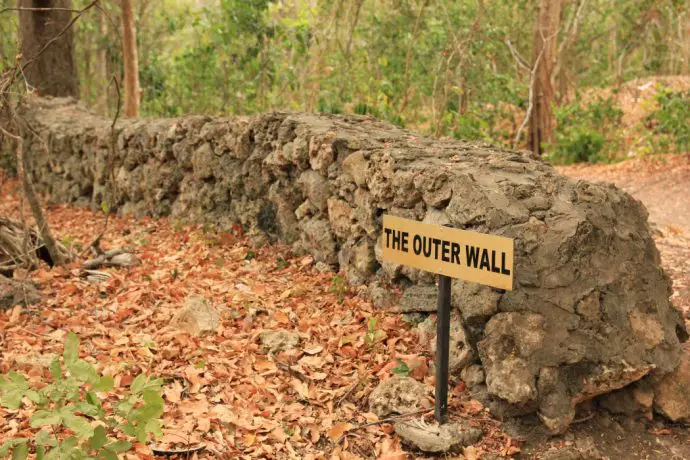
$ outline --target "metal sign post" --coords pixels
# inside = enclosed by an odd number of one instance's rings
[[[451,278],[440,274],[438,288],[437,311],[437,330],[435,395],[435,417],[439,424],[444,424],[447,412],[448,390],[449,350],[450,315],[451,303]]]
[[[443,424],[446,418],[448,403],[448,383],[451,294],[451,279],[455,278],[508,290],[512,290],[513,280],[513,239],[424,223],[389,215],[383,217],[382,254],[384,260],[439,274],[439,281],[437,305],[437,325],[435,417],[439,424]]]

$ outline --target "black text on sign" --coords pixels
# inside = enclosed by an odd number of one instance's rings
[[[429,224],[388,215],[384,215],[383,222],[382,247],[384,260],[401,264],[451,277],[508,290],[512,290],[513,280],[513,239]]]

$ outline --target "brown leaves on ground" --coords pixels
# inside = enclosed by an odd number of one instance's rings
[[[281,245],[255,249],[239,234],[207,232],[200,226],[184,227],[171,220],[111,218],[102,246],[134,248],[141,264],[127,269],[107,268],[112,278],[98,285],[79,278],[79,265],[50,270],[45,265],[30,275],[40,283],[43,302],[33,307],[0,312],[2,355],[0,373],[18,369],[37,382],[45,377],[39,359],[27,361],[26,356],[60,355],[67,331],[78,333],[87,359],[103,373],[115,376],[115,392],[128,386],[141,371],[165,379],[164,438],[156,443],[156,450],[202,445],[207,448],[192,455],[197,458],[409,458],[387,424],[375,424],[353,430],[360,425],[378,421],[375,415],[368,412],[367,397],[380,378],[388,378],[401,358],[413,369],[413,376],[433,388],[430,358],[400,314],[377,312],[366,298],[351,288],[341,301],[331,288],[334,275],[314,271],[311,257],[294,257]],[[87,245],[103,228],[103,214],[59,205],[46,211],[55,234],[67,244]],[[177,329],[172,320],[190,294],[204,297],[221,313],[218,330],[196,337]],[[506,439],[494,421],[462,391],[451,396],[451,415],[473,414],[474,423],[486,431],[480,450],[505,451]],[[298,347],[273,354],[262,348],[259,338],[263,331],[284,329],[300,335]],[[0,408],[0,440],[29,434],[27,412],[11,413]],[[1,187],[0,215],[18,215],[16,183],[10,182]],[[384,340],[367,341],[370,321],[372,317]],[[153,458],[151,446],[138,445],[138,458]]]

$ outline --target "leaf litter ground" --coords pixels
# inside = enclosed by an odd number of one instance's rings
[[[402,359],[412,370],[412,376],[433,388],[433,358],[400,314],[377,311],[361,291],[351,290],[340,296],[337,275],[315,271],[312,257],[293,257],[286,247],[276,245],[255,249],[243,235],[207,231],[201,226],[183,226],[173,220],[110,218],[102,245],[104,249],[130,247],[142,262],[140,266],[124,269],[106,269],[113,278],[95,285],[80,277],[82,259],[65,268],[50,269],[46,265],[29,274],[15,272],[15,278],[27,277],[39,283],[43,301],[36,305],[0,312],[1,373],[19,370],[36,383],[46,380],[51,359],[61,354],[66,333],[72,331],[80,336],[82,357],[115,379],[115,390],[107,397],[115,398],[142,372],[165,379],[166,408],[163,421],[165,435],[154,447],[172,452],[203,444],[204,450],[190,453],[190,458],[409,458],[389,424],[381,423],[368,409],[367,398],[380,379],[390,378]],[[471,399],[461,380],[451,382],[450,417],[467,418],[486,433],[481,443],[465,453],[476,456],[483,451],[506,455],[517,451],[516,443],[506,436],[478,402]],[[48,206],[47,215],[56,237],[79,252],[103,230],[104,214],[67,206]],[[194,338],[170,323],[188,295],[205,296],[221,313],[221,322],[217,332]],[[32,410],[29,406],[14,412],[0,408],[0,440],[32,434],[28,422]],[[264,352],[258,339],[262,331],[277,329],[298,332],[301,340],[297,348],[272,355]],[[13,180],[0,185],[0,214],[19,219],[18,184]],[[138,445],[128,458],[155,458],[151,445]],[[425,405],[433,407],[432,391]],[[431,412],[417,417],[431,418]]]
[[[401,360],[413,369],[411,375],[433,388],[433,361],[412,327],[399,315],[377,311],[360,291],[348,291],[340,301],[340,281],[332,274],[315,271],[311,258],[293,257],[285,247],[273,246],[256,249],[241,235],[210,232],[199,226],[183,226],[172,220],[111,218],[103,247],[131,247],[143,264],[129,269],[107,269],[114,277],[104,284],[91,284],[79,277],[79,262],[70,268],[50,270],[44,266],[27,276],[40,283],[43,301],[32,307],[0,312],[0,371],[21,370],[36,382],[45,379],[52,356],[60,354],[67,331],[77,332],[82,340],[82,356],[116,378],[116,390],[108,397],[117,398],[141,371],[166,379],[165,437],[156,446],[170,451],[203,444],[206,450],[180,454],[181,458],[413,458],[419,454],[406,452],[389,424],[376,424],[359,429],[352,428],[379,420],[367,409],[367,397],[380,379],[389,378]],[[663,265],[673,280],[673,303],[683,311],[690,327],[690,205],[687,200],[690,156],[681,155],[629,161],[613,165],[582,165],[558,168],[560,172],[578,179],[612,182],[642,201],[649,211]],[[686,458],[690,439],[688,427],[669,425],[659,421],[639,423],[599,411],[562,437],[534,436],[522,439],[522,452],[526,458],[540,458],[546,451],[594,442],[600,453],[609,458]],[[465,418],[485,432],[481,445],[464,450],[465,458],[487,458],[486,452],[506,456],[519,453],[518,443],[506,435],[477,401],[473,401],[460,380],[451,381],[451,417]],[[103,230],[104,214],[65,206],[52,206],[47,213],[56,235],[67,244],[87,245]],[[221,324],[217,333],[195,338],[171,326],[171,320],[188,295],[203,295],[221,311]],[[300,333],[300,345],[294,350],[271,355],[262,350],[258,338],[262,330],[284,329]],[[11,413],[1,408],[0,441],[28,434],[31,408]],[[16,181],[6,181],[0,185],[0,215],[20,217]],[[154,459],[150,445],[139,445],[129,458]],[[370,345],[366,339],[372,317],[378,342]]]

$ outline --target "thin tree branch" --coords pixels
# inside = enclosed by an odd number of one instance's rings
[[[508,48],[511,54],[515,59],[518,65],[529,72],[531,72],[531,69],[527,62],[519,53],[515,48],[509,38],[504,39],[504,43]]]
[[[67,8],[61,8],[57,7],[53,8],[42,8],[20,7],[7,7],[0,10],[0,14],[10,11],[33,11],[37,12],[60,11],[65,11],[78,13],[82,10]]]

